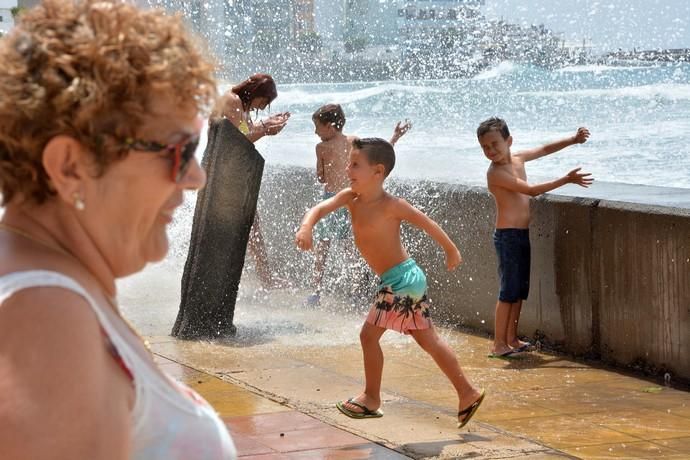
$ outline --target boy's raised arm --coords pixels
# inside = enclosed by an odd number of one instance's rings
[[[334,196],[319,203],[308,211],[303,218],[299,229],[296,234],[295,242],[298,248],[302,250],[310,250],[313,245],[312,231],[317,222],[328,214],[345,205],[356,195],[348,188],[339,192]]]
[[[487,174],[487,181],[489,186],[497,186],[512,191],[531,196],[537,196],[555,189],[569,183],[573,183],[586,188],[591,184],[593,180],[590,173],[580,173],[581,168],[576,168],[563,177],[555,180],[534,185],[532,185],[521,179],[503,170],[498,170],[492,171]]]
[[[462,259],[459,250],[442,228],[433,220],[403,199],[398,199],[396,206],[400,218],[421,229],[442,247],[446,254],[446,265],[449,270],[453,270],[462,263]]]
[[[392,146],[412,128],[412,122],[406,119],[403,124],[403,122],[399,120],[394,128],[394,132],[389,142]]]
[[[533,149],[529,149],[516,153],[515,156],[521,158],[525,161],[531,161],[556,152],[561,150],[571,145],[585,143],[590,136],[589,130],[585,127],[579,127],[575,135],[553,142],[545,144],[539,147]]]

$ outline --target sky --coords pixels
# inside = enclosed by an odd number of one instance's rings
[[[483,10],[487,18],[503,18],[509,22],[529,24],[542,24],[555,32],[561,32],[565,40],[581,43],[584,37],[598,50],[676,48],[690,48],[690,0],[486,0]]]

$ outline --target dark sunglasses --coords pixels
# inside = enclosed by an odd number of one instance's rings
[[[146,152],[158,153],[166,151],[172,161],[171,180],[177,183],[180,182],[185,175],[193,159],[200,140],[199,135],[193,135],[185,138],[179,142],[174,144],[163,144],[152,141],[147,141],[129,138],[125,139],[122,143],[123,148]]]

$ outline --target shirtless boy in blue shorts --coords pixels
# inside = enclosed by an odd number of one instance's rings
[[[423,230],[445,250],[447,268],[453,271],[462,261],[459,250],[438,224],[404,200],[388,194],[382,185],[396,163],[393,146],[382,138],[354,139],[346,171],[350,186],[315,206],[306,213],[296,237],[296,245],[303,250],[312,249],[312,231],[318,221],[338,209],[346,208],[350,213],[355,243],[365,261],[380,278],[379,290],[360,333],[364,360],[365,388],[361,395],[336,403],[337,408],[346,415],[353,418],[382,417],[380,396],[383,365],[383,355],[379,340],[387,328],[410,335],[432,358],[453,384],[459,399],[458,426],[462,427],[469,422],[484,398],[484,391],[474,387],[465,376],[452,349],[437,333],[431,321],[426,291],[426,278],[424,273],[409,256],[402,244],[400,236],[401,223],[405,221]]]
[[[346,121],[345,115],[342,108],[339,104],[326,104],[315,111],[312,117],[315,127],[315,133],[322,141],[316,145],[316,155],[317,159],[316,172],[318,181],[324,185],[323,199],[328,199],[349,185],[345,170],[350,150],[354,137],[345,135],[342,131]],[[314,267],[313,278],[314,291],[307,299],[307,305],[315,305],[319,303],[326,261],[330,247],[331,242],[344,239],[349,235],[350,223],[345,210],[341,209],[331,214],[321,221],[313,231],[317,241],[315,251],[316,258]],[[394,145],[411,127],[411,123],[407,119],[404,123],[398,122],[390,142]]]
[[[529,238],[530,206],[529,198],[548,192],[569,183],[577,184],[587,188],[593,180],[588,173],[580,173],[580,168],[576,168],[563,177],[553,181],[532,185],[527,182],[524,163],[556,152],[570,145],[585,143],[591,134],[585,127],[579,128],[575,135],[535,148],[511,154],[512,137],[504,120],[497,118],[490,118],[481,123],[477,130],[477,137],[485,155],[492,162],[486,174],[488,187],[496,202],[496,220],[494,242],[497,254],[500,283],[500,290],[495,312],[495,335],[490,357],[504,357],[514,353],[529,350],[531,344],[519,340],[517,332],[522,303],[528,297],[530,274],[530,243]]]

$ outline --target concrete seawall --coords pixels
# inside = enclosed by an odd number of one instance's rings
[[[566,352],[600,358],[606,362],[658,372],[670,372],[674,378],[690,382],[690,210],[548,194],[532,201],[533,220],[530,230],[532,246],[531,295],[522,310],[520,333],[538,339]],[[445,269],[443,254],[430,238],[423,238],[417,229],[405,228],[403,237],[411,256],[417,260],[427,273],[435,317],[480,331],[492,332],[498,280],[492,238],[495,204],[486,189],[428,182],[411,183],[391,180],[388,186],[390,191],[408,200],[439,222],[461,250],[464,261],[462,268],[449,274]],[[302,168],[272,168],[268,169],[263,181],[259,209],[272,263],[279,267],[280,273],[306,288],[310,279],[312,255],[299,253],[293,246],[294,233],[305,210],[317,201],[321,190],[314,182],[313,171]],[[343,271],[356,260],[343,244],[333,247],[327,277],[336,293],[353,295],[347,290],[355,282],[370,288],[374,281],[360,268],[348,271],[349,280],[343,281]],[[366,302],[366,294],[369,289],[363,289],[359,302]]]

